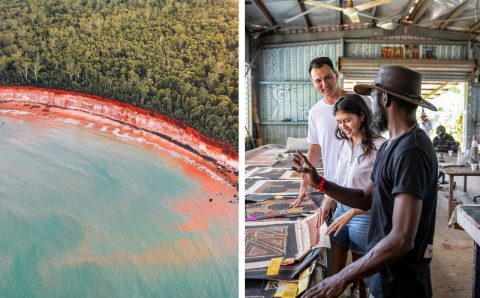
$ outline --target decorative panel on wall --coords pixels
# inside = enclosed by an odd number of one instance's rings
[[[308,111],[321,97],[312,85],[308,71],[310,61],[316,57],[329,56],[337,68],[337,48],[340,44],[336,42],[321,42],[297,46],[267,47],[260,49],[258,60],[259,80],[258,84],[259,114],[265,143],[285,144],[288,136],[299,138],[307,136]]]

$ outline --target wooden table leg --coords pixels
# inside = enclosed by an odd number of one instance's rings
[[[450,219],[453,212],[454,207],[453,204],[453,193],[454,177],[453,175],[449,175],[449,188],[448,205],[448,218]]]
[[[480,275],[480,248],[478,244],[474,243],[474,267],[473,282],[472,293],[472,297],[476,298],[480,298],[480,280],[479,282],[478,278]]]

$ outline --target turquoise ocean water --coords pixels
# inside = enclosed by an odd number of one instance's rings
[[[233,297],[238,295],[238,262],[236,245],[225,247],[225,239],[237,238],[237,219],[214,217],[206,229],[183,230],[179,228],[189,217],[175,208],[182,200],[207,199],[198,194],[202,192],[199,182],[174,166],[174,159],[132,144],[125,143],[81,127],[43,120],[35,121],[0,115],[0,297]],[[207,216],[210,208],[201,211]]]

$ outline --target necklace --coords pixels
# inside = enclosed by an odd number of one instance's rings
[[[405,132],[407,132],[411,131],[415,126],[416,128],[417,123],[416,122]]]
[[[394,140],[398,138],[399,137],[394,137],[396,138],[390,139],[387,141],[387,146],[386,144],[385,150],[387,150],[387,149],[390,145],[392,140]],[[404,134],[410,131],[416,127],[417,125],[416,121],[408,130],[406,130]]]

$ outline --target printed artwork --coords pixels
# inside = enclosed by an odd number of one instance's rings
[[[281,155],[285,152],[285,148],[266,147],[264,148],[259,148],[246,152],[245,157],[245,163],[248,167],[248,165],[256,165],[271,166],[276,163],[280,155]]]
[[[402,45],[382,45],[381,49],[382,53],[381,51],[382,58],[403,58],[404,56],[404,46]]]
[[[251,188],[247,190],[247,194],[249,193],[264,194],[297,194],[300,186],[300,180],[262,180],[254,184]]]
[[[415,59],[419,59],[420,57],[420,53],[419,46],[417,45],[405,45],[405,58]]]
[[[270,276],[266,275],[268,267],[264,267],[245,270],[245,279],[252,279],[289,280],[296,279],[302,271],[308,267],[315,266],[313,263],[318,262],[317,260],[322,259],[320,260],[326,259],[326,248],[315,248],[307,255],[301,260],[292,264],[285,265],[281,265],[279,271],[278,275]],[[322,264],[319,265],[323,266]]]
[[[427,59],[437,59],[437,47],[434,45],[422,45],[422,58]]]
[[[298,207],[293,208],[289,206],[295,201],[296,197],[289,197],[287,198],[274,199],[269,199],[261,202],[246,204],[246,214],[247,218],[255,218],[256,220],[263,219],[278,217],[287,217],[298,216],[302,215],[306,213],[312,213],[316,211],[317,207],[312,200],[306,200]]]
[[[279,160],[274,163],[273,167],[278,168],[286,168],[291,169],[291,168],[293,165],[293,155],[289,155],[287,158],[283,158]],[[323,168],[323,165],[321,161],[320,161],[317,167],[317,169],[319,168]]]
[[[260,202],[273,199],[278,199],[278,195],[264,194],[246,194],[245,196],[245,200],[247,203]],[[310,197],[313,202],[318,208],[320,207],[322,203],[324,198],[324,194],[320,192],[315,191],[310,193]],[[282,196],[284,198],[296,198],[297,194],[294,195]]]
[[[279,225],[281,226],[276,226],[252,228],[246,229],[245,234],[245,258],[247,261],[254,258],[271,258],[279,256],[286,256],[288,233],[288,225]]]
[[[247,279],[245,282],[245,298],[262,298],[273,297],[276,292],[279,285],[279,281],[270,280],[252,279]]]
[[[280,179],[286,172],[290,171],[290,170],[282,168],[256,168],[248,172],[246,172],[246,178],[269,179]]]

